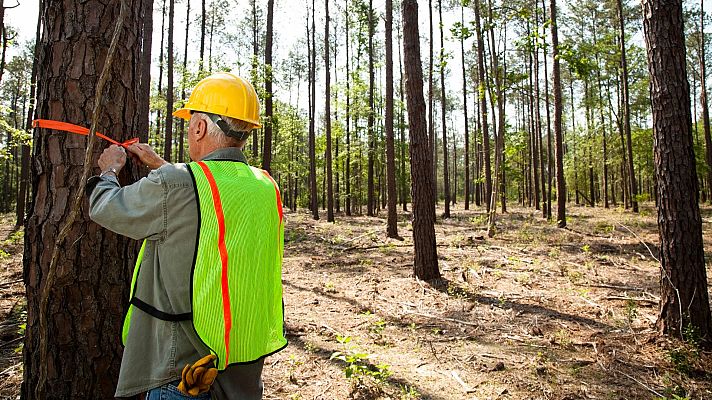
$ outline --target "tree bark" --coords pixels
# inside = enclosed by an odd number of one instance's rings
[[[24,378],[21,395],[26,399],[34,399],[41,366],[47,365],[46,386],[39,388],[47,399],[92,398],[113,398],[122,352],[120,335],[131,273],[138,243],[103,229],[90,221],[86,211],[86,203],[60,250],[62,255],[56,267],[56,280],[51,287],[45,288],[51,256],[59,229],[66,223],[74,197],[86,182],[80,181],[87,138],[37,129],[34,133],[32,172],[33,182],[33,198],[25,228],[24,279],[27,293],[27,329],[24,348]],[[47,67],[38,69],[38,98],[37,115],[45,118],[70,121],[85,126],[90,126],[91,110],[86,104],[94,104],[95,87],[107,55],[120,6],[119,0],[107,5],[74,0],[65,2],[60,6],[46,1],[42,8],[43,30],[38,63]],[[115,56],[106,88],[104,106],[98,121],[99,130],[120,141],[127,140],[140,125],[138,97],[141,65],[141,46],[135,44],[142,41],[141,1],[126,0],[128,10]],[[43,290],[49,290],[47,324],[50,335],[45,335],[48,359],[40,359],[39,302]],[[125,184],[137,178],[137,172],[129,162],[119,178]],[[102,151],[95,148],[95,157]]]
[[[658,222],[661,243],[660,247],[661,265],[661,302],[658,326],[663,333],[680,335],[691,326],[696,328],[702,337],[708,341],[712,338],[712,317],[710,312],[702,235],[702,224],[698,202],[699,197],[691,125],[689,86],[686,73],[685,43],[681,1],[643,0],[643,25],[647,51],[653,119],[655,166],[659,197]]]
[[[425,112],[418,26],[418,6],[416,0],[403,0],[402,5],[403,33],[405,68],[409,122],[413,210],[414,272],[415,277],[425,280],[440,280],[441,276],[438,265],[434,225],[435,221],[435,208],[432,192],[432,179],[431,151],[426,130]]]
[[[464,151],[465,185],[464,190],[465,202],[464,209],[469,211],[470,199],[470,152],[469,131],[469,127],[467,103],[467,85],[466,66],[464,44],[465,36],[464,27],[465,29],[464,12],[464,4],[461,4],[461,22],[460,43],[463,85],[463,103],[464,125]]]
[[[187,14],[184,41],[184,48],[183,67],[181,83],[181,95],[180,100],[182,105],[186,100],[187,68],[188,46],[189,43],[190,14],[190,0],[186,0],[186,16]],[[185,150],[184,146],[185,138],[185,129],[186,121],[181,118],[179,122],[180,130],[178,144],[179,145],[177,162],[185,162]]]

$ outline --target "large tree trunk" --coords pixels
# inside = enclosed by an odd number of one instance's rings
[[[271,173],[272,140],[273,130],[273,92],[272,87],[273,73],[272,69],[273,31],[273,18],[274,0],[268,0],[267,13],[267,21],[265,51],[265,122],[263,132],[264,143],[263,147],[262,168]],[[325,50],[327,66],[327,79],[328,77],[328,45]],[[328,12],[327,14],[327,44],[328,42]],[[326,99],[329,100],[328,91],[328,79],[327,81],[327,92]],[[327,102],[327,110],[330,108]]]
[[[562,94],[558,45],[558,33],[556,0],[551,0],[550,5],[550,14],[552,42],[553,74],[554,108],[555,106],[554,119],[555,146],[557,189],[557,223],[558,227],[562,228],[566,226],[566,192],[563,162],[563,143],[562,120]]]
[[[416,0],[403,0],[402,7],[404,52],[409,122],[413,211],[414,273],[417,278],[425,280],[439,280],[441,276],[438,267],[437,252],[434,227],[435,219],[434,203],[432,192],[432,179],[431,151],[426,129],[425,112],[418,26],[418,6]]]
[[[397,197],[395,169],[394,129],[393,124],[394,114],[393,85],[392,28],[393,17],[392,16],[392,0],[386,0],[385,41],[386,63],[386,104],[385,117],[387,172],[387,198],[388,204],[387,235],[391,238],[398,238],[397,219]]]
[[[27,292],[27,330],[24,348],[24,365],[23,398],[34,399],[41,366],[46,366],[46,384],[38,390],[46,399],[113,398],[122,352],[120,336],[129,283],[138,243],[103,229],[90,221],[86,211],[86,203],[61,248],[53,285],[46,287],[49,264],[59,230],[66,223],[74,198],[85,183],[81,179],[86,142],[85,137],[37,129],[34,134],[32,171],[34,196],[25,228],[24,278]],[[119,1],[113,1],[110,6],[74,0],[58,4],[46,2],[42,8],[44,26],[39,55],[38,94],[37,116],[89,126],[92,111],[86,104],[94,104],[95,88],[105,61],[119,11]],[[141,1],[124,0],[128,10],[105,90],[105,98],[98,122],[99,130],[122,142],[132,136],[140,125],[138,99],[141,65],[141,46],[135,43],[142,40]],[[49,294],[47,312],[47,333],[39,330],[40,295],[45,289]],[[119,177],[124,184],[138,177],[130,162]],[[40,359],[40,340],[47,344],[47,359]],[[98,145],[94,151],[96,157],[102,150]]]
[[[712,337],[712,317],[710,312],[702,235],[702,224],[698,202],[698,186],[691,128],[689,85],[687,78],[682,1],[643,0],[643,25],[647,49],[653,119],[655,165],[659,198],[658,223],[660,235],[661,277],[661,302],[658,326],[665,333],[680,335],[691,325],[709,342]]]
[[[329,53],[330,47],[329,33],[330,31],[329,0],[325,0],[325,40],[324,47],[325,69],[325,120],[326,142],[326,155],[325,159],[327,196],[327,222],[334,222],[334,203],[332,161],[332,143],[331,120],[331,106],[330,73],[330,57]]]

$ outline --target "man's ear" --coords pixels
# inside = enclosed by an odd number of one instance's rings
[[[197,124],[195,134],[195,140],[198,141],[204,138],[208,131],[207,122],[204,118],[200,118],[197,122]]]

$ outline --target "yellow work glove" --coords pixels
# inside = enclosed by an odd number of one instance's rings
[[[211,354],[202,358],[193,364],[187,364],[182,371],[181,378],[178,388],[184,395],[195,396],[208,392],[218,373],[217,369],[213,367],[213,363],[217,356]]]

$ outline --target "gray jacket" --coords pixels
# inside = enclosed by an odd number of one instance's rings
[[[116,233],[138,240],[147,239],[146,246],[135,291],[136,297],[167,314],[182,314],[191,312],[190,277],[195,248],[197,225],[199,220],[193,183],[186,164],[166,164],[132,185],[122,187],[113,175],[92,178],[88,185],[91,220]],[[210,352],[197,336],[190,321],[169,322],[156,318],[135,307],[131,317],[131,326],[126,340],[116,393],[116,397],[129,397],[180,379],[182,369],[186,364],[193,363]],[[232,366],[219,374],[212,388],[212,398],[217,399],[261,399],[263,389],[261,378],[263,359],[253,364]],[[223,148],[210,153],[204,160],[229,160],[247,162],[242,152],[236,148]]]

